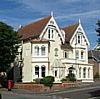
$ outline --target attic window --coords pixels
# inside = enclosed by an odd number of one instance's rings
[[[49,22],[52,24],[54,24],[54,22],[52,21]]]
[[[77,29],[80,31],[83,29],[79,28]]]

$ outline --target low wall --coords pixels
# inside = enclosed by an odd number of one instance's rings
[[[41,84],[31,84],[19,83],[15,83],[14,88],[24,89],[28,90],[37,91],[46,91],[55,90],[59,90],[73,87],[79,86],[83,83],[79,82],[74,82],[76,83],[70,82],[72,83],[66,83],[58,84],[54,84],[50,90],[50,88],[45,86]]]

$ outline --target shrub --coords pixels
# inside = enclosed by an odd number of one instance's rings
[[[100,78],[100,76],[97,72],[96,75],[95,74],[94,78]]]
[[[41,80],[41,84],[45,84],[43,85],[47,86],[51,88],[53,86],[54,78],[53,76],[47,76],[42,79]]]

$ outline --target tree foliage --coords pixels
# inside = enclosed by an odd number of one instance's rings
[[[10,26],[2,22],[0,22],[0,72],[7,72],[9,68],[11,65],[11,64],[14,60],[16,56],[18,49],[20,41],[20,37],[19,37],[17,32],[13,30],[14,29]]]
[[[100,44],[100,21],[99,19],[97,23],[96,23],[98,27],[97,27],[96,31],[98,34],[97,33],[98,38],[98,42],[97,40],[98,44]]]

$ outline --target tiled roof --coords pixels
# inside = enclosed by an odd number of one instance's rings
[[[62,44],[61,47],[63,49],[73,49],[73,47],[68,43],[64,43],[66,44]]]
[[[69,42],[71,38],[75,32],[75,31],[79,25],[79,23],[75,24],[74,24],[70,26],[66,27],[63,28],[63,29],[65,32],[65,41],[68,42]]]
[[[22,39],[26,39],[32,37],[36,37],[40,35],[48,22],[50,20],[51,16],[49,16],[47,17],[42,19],[27,25],[22,27],[18,30],[19,35],[22,36]]]
[[[100,51],[90,50],[88,53],[88,57],[90,58],[94,58],[95,60],[100,61]]]

